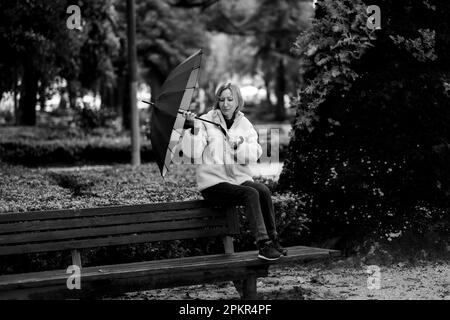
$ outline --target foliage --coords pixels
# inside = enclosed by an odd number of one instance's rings
[[[120,39],[117,31],[118,15],[114,6],[114,0],[108,0],[104,1],[81,1],[80,6],[84,23],[82,31],[85,35],[86,40],[82,44],[78,63],[79,73],[78,79],[83,88],[99,90],[100,86],[113,87],[116,81],[116,76],[113,64],[114,60],[118,58],[120,46]]]
[[[450,73],[448,59],[450,29],[448,21],[450,5],[443,1],[378,1],[382,14],[382,29],[376,31],[376,40],[363,28],[366,15],[361,1],[318,1],[319,9],[312,28],[297,39],[296,51],[306,70],[304,74],[305,81],[300,85],[301,99],[297,100],[297,116],[279,185],[283,189],[304,192],[310,196],[306,201],[307,211],[312,220],[311,231],[316,239],[336,237],[346,240],[374,236],[387,239],[390,234],[412,233],[419,236],[436,226],[444,236],[449,225],[448,198],[450,191],[450,173],[448,169],[450,129],[450,113],[444,81]],[[427,3],[436,4],[436,10],[427,7]]]
[[[297,55],[300,62],[299,70],[301,83],[298,99],[294,104],[301,105],[302,116],[298,118],[296,125],[305,125],[311,130],[311,123],[314,111],[329,95],[332,90],[343,91],[348,91],[353,81],[360,76],[352,66],[353,62],[361,57],[374,44],[370,43],[376,38],[373,32],[366,27],[367,16],[364,3],[360,1],[337,1],[325,0],[317,10],[317,19],[314,20],[311,28],[302,32],[295,42],[292,50]]]
[[[158,92],[159,88],[170,72],[174,67],[195,51],[201,48],[206,48],[206,37],[198,8],[188,9],[172,7],[169,2],[163,0],[149,1],[140,0],[136,2],[136,16],[137,50],[139,61],[142,67],[141,74],[144,79],[149,82],[152,88],[153,92]],[[117,8],[121,9],[119,3]]]
[[[59,77],[67,80],[71,104],[77,95],[81,95],[82,89],[91,89],[97,91],[103,86],[111,88],[115,82],[115,76],[112,62],[118,54],[119,40],[115,32],[114,27],[116,16],[112,0],[102,1],[87,1],[79,0],[74,3],[67,1],[50,2],[35,0],[21,2],[13,1],[3,1],[0,5],[0,42],[2,49],[0,57],[0,73],[10,75],[0,80],[0,93],[11,90],[16,90],[20,82],[21,96],[17,118],[20,124],[35,125],[35,114],[36,98],[39,91],[40,102],[44,103],[46,89]],[[70,4],[79,5],[81,12],[82,25],[80,30],[70,30],[66,25],[66,21],[70,16],[65,12]]]
[[[228,72],[234,69],[240,74],[261,74],[269,97],[270,92],[275,92],[277,99],[275,111],[277,120],[285,120],[284,95],[295,93],[294,84],[296,77],[295,73],[297,61],[291,57],[290,46],[299,32],[307,27],[312,9],[312,3],[292,0],[272,1],[268,0],[260,1],[254,0],[250,1],[228,1],[220,2],[206,10],[209,16],[206,20],[207,29],[241,37],[241,43],[227,48],[231,56],[230,62],[234,64],[234,68],[228,68]],[[250,47],[246,50],[238,50],[246,41]],[[232,58],[237,54],[243,56],[235,60]],[[268,97],[267,103],[270,107],[274,107]],[[247,57],[250,52],[251,56]],[[250,62],[246,63],[249,58]]]
[[[111,163],[125,163],[130,161],[130,152],[131,146],[130,137],[124,134],[118,135],[113,129],[97,128],[90,130],[89,133],[85,133],[76,128],[69,130],[65,128],[45,128],[41,127],[31,128],[18,127],[13,129],[9,128],[2,128],[0,139],[0,160],[12,164],[20,164],[29,166],[74,165],[78,164]],[[141,148],[141,156],[144,161],[149,161],[153,160],[153,155],[151,151],[151,145],[149,141],[143,141]]]
[[[117,116],[116,112],[114,110],[106,109],[99,109],[97,110],[84,107],[86,108],[76,108],[76,113],[74,119],[75,124],[80,128],[86,132],[89,132],[96,128],[113,128],[113,123]]]

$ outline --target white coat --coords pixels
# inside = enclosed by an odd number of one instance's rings
[[[238,185],[248,180],[253,181],[252,174],[249,164],[255,164],[262,154],[262,148],[258,142],[258,136],[256,131],[250,122],[241,111],[237,111],[232,126],[228,130],[222,112],[218,109],[213,109],[199,118],[201,118],[221,124],[228,134],[231,139],[238,139],[240,135],[245,139],[235,150],[231,147],[225,136],[217,126],[200,120],[195,120],[195,128],[196,134],[192,134],[190,129],[184,131],[181,141],[181,148],[184,155],[194,160],[194,163],[199,165],[196,174],[197,184],[200,191],[218,183],[225,182]]]

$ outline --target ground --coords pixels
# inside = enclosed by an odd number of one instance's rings
[[[398,263],[390,265],[380,266],[380,276],[379,289],[373,288],[369,290],[368,286],[374,287],[375,282],[368,282],[369,277],[368,266],[363,264],[352,258],[327,262],[314,262],[299,264],[279,265],[271,266],[268,277],[258,279],[258,299],[285,300],[378,300],[450,300],[450,264],[446,261],[425,261]],[[231,282],[224,282],[213,284],[189,286],[167,289],[162,289],[128,293],[117,299],[155,299],[159,300],[172,299],[203,299],[207,300],[230,299],[240,299],[238,294]]]

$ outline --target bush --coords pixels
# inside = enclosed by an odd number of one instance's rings
[[[450,222],[448,209],[450,190],[450,172],[448,168],[450,129],[449,97],[445,84],[450,73],[448,52],[450,35],[449,23],[450,5],[442,0],[434,10],[426,1],[378,1],[382,11],[382,29],[375,32],[377,38],[367,37],[365,5],[360,1],[325,1],[318,2],[319,8],[313,27],[298,38],[296,48],[303,67],[304,82],[301,86],[302,98],[297,104],[298,111],[283,171],[280,176],[281,189],[307,193],[306,206],[311,221],[311,233],[316,240],[340,236],[343,241],[361,239],[368,236],[387,238],[391,233],[410,232],[417,235],[427,233],[431,226],[437,227],[444,240]],[[409,11],[405,21],[405,10]]]
[[[74,122],[76,126],[80,128],[86,132],[89,132],[97,128],[113,128],[113,123],[117,118],[117,113],[113,110],[102,108],[97,110],[89,108],[77,108],[75,111]]]
[[[130,138],[126,135],[117,135],[114,129],[102,128],[92,129],[88,135],[73,128],[48,128],[38,127],[34,128],[14,127],[4,128],[0,131],[0,160],[8,163],[32,166],[67,165],[109,163],[126,163],[131,161],[131,145]],[[150,141],[143,140],[141,144],[141,157],[143,161],[154,161]]]

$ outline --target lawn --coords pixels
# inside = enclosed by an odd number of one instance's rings
[[[11,212],[60,209],[85,208],[112,205],[138,204],[199,199],[202,195],[196,190],[195,177],[195,169],[193,165],[186,165],[172,166],[170,171],[164,179],[160,176],[156,163],[145,164],[137,168],[127,165],[118,165],[95,168],[91,168],[87,170],[53,170],[45,168],[28,168],[0,163],[0,212]]]

